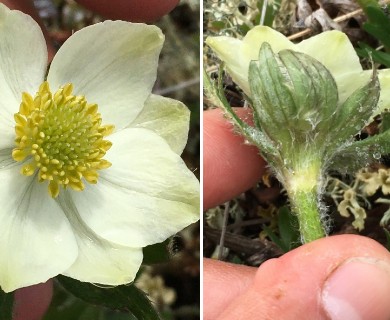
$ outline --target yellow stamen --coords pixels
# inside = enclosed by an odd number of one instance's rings
[[[43,82],[34,98],[27,93],[23,93],[19,111],[14,115],[15,120],[16,146],[11,154],[15,161],[26,161],[21,170],[21,174],[30,176],[37,172],[39,182],[48,181],[48,193],[54,198],[59,195],[60,187],[67,188],[68,186],[74,190],[79,191],[84,189],[84,181],[93,184],[97,183],[99,175],[97,171],[110,167],[112,163],[102,159],[113,143],[103,139],[114,131],[114,125],[101,125],[102,121],[101,116],[98,112],[98,105],[87,103],[85,96],[76,96],[72,94],[73,88],[72,84],[67,84],[52,94],[48,82]]]

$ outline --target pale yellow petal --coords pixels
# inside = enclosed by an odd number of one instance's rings
[[[266,26],[257,26],[249,31],[242,41],[240,40],[228,37],[211,37],[207,38],[206,42],[213,50],[222,61],[226,63],[227,70],[232,78],[247,95],[250,96],[250,90],[248,82],[248,74],[249,64],[251,60],[257,60],[260,48],[263,42],[269,42],[272,48],[276,52],[285,49],[290,49],[294,50],[295,45],[282,34]]]
[[[21,166],[10,166],[5,169],[0,170],[0,202],[2,207],[0,211],[0,287],[7,292],[20,288],[44,282],[68,269],[74,262],[78,254],[78,250],[74,235],[69,222],[57,202],[49,196],[46,184],[37,182],[36,177],[25,177],[19,173]]]
[[[152,131],[142,128],[129,128],[114,133],[111,137],[113,145],[105,157],[113,164],[110,168],[101,171],[98,184],[92,186],[86,185],[84,192],[72,192],[72,198],[83,220],[93,231],[101,237],[117,244],[137,248],[163,241],[180,230],[199,219],[199,182],[191,171],[186,166],[182,160],[169,146],[165,140]]]
[[[321,62],[332,74],[336,78],[337,78],[347,73],[355,73],[362,71],[362,68],[360,64],[359,59],[353,47],[346,34],[336,30],[321,33],[315,36],[309,38],[297,44],[297,51],[299,51],[309,55]]]
[[[146,101],[144,107],[141,112],[137,117],[130,125],[129,127],[136,127],[149,129],[155,132],[167,141],[170,146],[177,154],[181,154],[186,144],[188,136],[190,113],[189,109],[182,103],[176,100],[156,95],[151,95]]]

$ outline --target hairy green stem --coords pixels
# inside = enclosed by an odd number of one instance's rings
[[[293,212],[295,212],[298,218],[300,231],[302,240],[302,243],[310,242],[325,236],[325,232],[322,226],[320,216],[318,195],[316,191],[312,190],[313,191],[297,191],[293,193],[289,193],[289,197],[291,202]]]
[[[291,204],[292,210],[297,216],[299,222],[299,226],[302,239],[302,243],[310,242],[325,236],[326,234],[321,222],[320,203],[318,191],[322,189],[321,186],[322,181],[320,164],[315,163],[308,166],[299,167],[302,169],[289,171],[284,174],[285,185]]]

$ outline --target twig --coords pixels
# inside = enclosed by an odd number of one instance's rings
[[[357,9],[357,10],[350,12],[334,19],[332,20],[337,23],[347,20],[356,15],[363,13],[363,10],[361,9]],[[308,28],[304,30],[289,36],[288,39],[290,40],[294,40],[298,38],[300,38],[311,33],[312,32],[312,28]],[[378,2],[382,5],[385,4],[390,3],[390,0],[385,0]]]
[[[200,80],[200,78],[198,77],[185,81],[184,81],[176,85],[161,89],[156,90],[154,93],[160,95],[166,95],[186,88],[193,85],[199,84]]]
[[[363,12],[363,10],[362,9],[358,9],[356,10],[341,16],[334,19],[334,22],[338,23],[349,19],[350,18]],[[289,36],[288,39],[291,40],[296,40],[294,39],[300,38],[311,33],[312,32],[312,28],[308,28],[304,30]]]
[[[263,3],[261,14],[260,23],[260,25],[264,25],[264,22],[267,8],[268,4],[268,0],[265,0]]]
[[[225,203],[225,207],[223,215],[224,215],[223,219],[223,223],[221,231],[221,235],[219,244],[218,259],[218,260],[222,260],[223,254],[224,244],[226,232],[227,223],[229,214],[229,201]]]
[[[257,219],[254,219],[243,221],[238,222],[233,224],[231,224],[225,229],[228,231],[233,230],[237,228],[242,228],[250,226],[263,224],[267,222],[267,219],[261,218]]]
[[[258,253],[266,253],[269,258],[281,255],[282,253],[279,247],[271,241],[261,240],[257,238],[255,239],[251,239],[247,237],[229,232],[226,232],[225,237],[225,246],[231,250],[235,252],[249,256]],[[204,234],[207,238],[207,239],[216,244],[221,237],[221,231],[205,226],[204,229]]]

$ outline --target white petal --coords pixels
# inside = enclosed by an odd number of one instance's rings
[[[13,145],[14,133],[14,122],[13,115],[18,111],[22,96],[22,92],[27,92],[34,94],[43,80],[46,69],[47,61],[47,51],[45,41],[41,31],[37,23],[29,16],[24,14],[19,11],[11,11],[7,7],[0,3],[0,106],[0,149]]]
[[[1,114],[2,112],[0,111],[0,150],[7,150],[15,146],[15,142],[14,141],[16,136],[15,133],[14,129],[15,123],[11,121],[9,121],[10,117],[3,117]],[[1,160],[0,161],[0,169],[1,167]],[[5,109],[3,112],[6,113]],[[1,105],[0,108],[2,108]],[[1,154],[0,157],[1,158]]]
[[[269,27],[265,26],[257,26],[249,31],[243,40],[243,45],[242,50],[247,60],[251,60],[258,59],[259,53],[261,46],[264,42],[268,42],[271,46],[273,51],[277,53],[282,50],[289,49],[296,50],[296,46],[281,33]]]
[[[382,70],[378,70],[378,77],[380,82],[381,90],[379,104],[378,102],[379,108],[378,108],[382,113],[386,109],[390,111],[390,69],[386,69]]]
[[[337,85],[338,86],[340,102],[344,102],[354,91],[362,87],[367,84],[372,76],[373,72],[372,70],[366,70],[356,73],[344,74],[336,79]],[[381,70],[378,70],[378,76],[380,83],[381,90],[380,93],[380,98],[378,103],[378,107],[376,111],[373,116],[374,116],[386,110],[384,109],[390,110],[390,69],[385,69]]]
[[[131,283],[134,280],[142,262],[143,257],[142,248],[133,248],[116,245],[103,240],[99,243],[95,243],[84,237],[77,237],[77,241],[79,246],[79,255],[75,263],[63,274],[83,282],[99,283],[105,285],[113,285],[113,286]]]
[[[7,292],[23,287],[46,281],[64,271],[75,261],[78,251],[73,232],[67,219],[58,204],[49,196],[46,184],[38,182],[36,177],[26,177],[19,174],[20,166],[13,166],[6,169],[0,170],[0,202],[1,206],[0,217],[0,287]]]
[[[199,219],[199,184],[197,180],[178,155],[174,153],[163,139],[150,130],[138,128],[123,129],[110,137],[113,145],[105,157],[113,164],[110,168],[102,171],[97,185],[88,185],[84,191],[71,193],[82,218],[90,228],[94,230],[101,237],[118,244],[137,248],[162,241]]]
[[[242,40],[230,37],[224,36],[220,36],[216,37],[207,37],[206,41],[205,41],[207,45],[211,47],[211,48],[217,55],[219,59],[226,63],[227,67],[230,69],[238,69],[242,67],[241,62],[242,59],[241,54]],[[233,76],[237,76],[236,74],[232,75]],[[241,70],[244,72],[246,70]]]
[[[146,128],[152,130],[165,139],[175,153],[181,154],[187,142],[190,116],[190,112],[184,104],[176,100],[156,95],[151,95],[146,101],[143,109],[136,119],[132,123],[129,127],[135,127]]]
[[[0,149],[0,170],[2,170],[14,165],[15,165],[15,162],[12,157],[12,148],[7,148],[5,149]]]
[[[105,124],[114,124],[117,130],[122,128],[129,124],[140,112],[146,99],[149,95],[156,78],[158,58],[164,39],[160,29],[156,27],[142,24],[136,24],[120,21],[106,21],[82,29],[71,36],[60,49],[52,62],[48,76],[48,80],[53,91],[70,82],[74,84],[74,93],[85,95],[89,103],[97,103]]]
[[[372,70],[365,70],[367,71],[353,72],[349,73],[345,73],[336,78],[335,78],[339,94],[339,99],[340,103],[344,102],[354,92],[365,85],[369,82],[372,75]]]
[[[61,206],[66,213],[74,229],[75,234],[79,249],[79,254],[74,264],[62,274],[84,282],[97,283],[107,285],[118,285],[131,283],[134,279],[143,259],[142,248],[130,248],[113,244],[99,237],[84,223],[69,197],[69,192],[61,192],[59,198],[59,202]]]
[[[207,38],[206,42],[217,54],[220,59],[225,62],[228,71],[232,78],[247,95],[250,96],[250,90],[248,80],[248,74],[249,64],[251,60],[258,60],[259,51],[262,43],[267,42],[270,44],[274,52],[279,52],[280,50],[289,49],[296,50],[295,45],[282,34],[266,26],[257,26],[249,31],[242,41],[227,37],[211,37]]]
[[[359,59],[351,43],[345,34],[336,30],[321,33],[315,36],[309,38],[299,43],[296,50],[307,54],[318,60],[324,65],[325,65],[335,78],[347,73],[361,72],[362,70]]]

